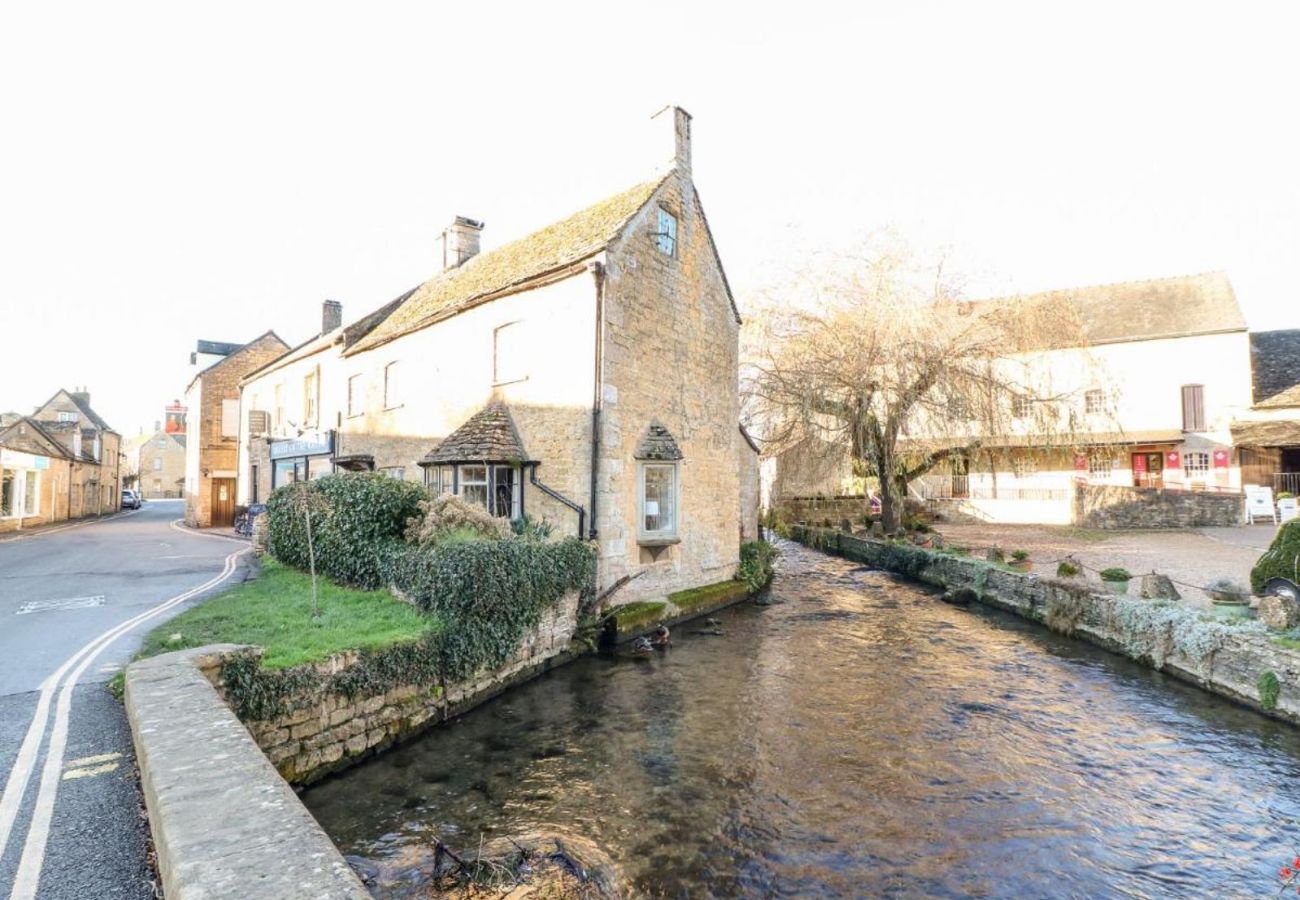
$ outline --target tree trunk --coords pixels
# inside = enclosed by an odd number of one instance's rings
[[[877,455],[877,468],[881,497],[881,522],[886,534],[893,534],[901,529],[906,493],[906,484],[900,484],[900,480],[895,473],[896,469],[894,456],[886,448]]]

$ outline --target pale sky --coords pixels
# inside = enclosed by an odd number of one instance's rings
[[[669,102],[694,114],[694,175],[739,302],[815,249],[882,226],[951,249],[972,276],[971,297],[1226,269],[1252,329],[1300,327],[1300,290],[1293,269],[1300,242],[1300,66],[1293,4],[896,2],[537,4],[355,3],[9,3],[0,14],[0,408],[26,413],[60,387],[89,386],[94,407],[126,437],[150,426],[184,389],[195,339],[244,342],[272,328],[293,345],[318,330],[321,300],[339,299],[350,322],[436,272],[436,236],[457,213],[486,220],[485,250],[642,180],[667,152],[648,117]]]

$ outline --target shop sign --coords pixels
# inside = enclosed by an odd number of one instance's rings
[[[312,436],[313,439],[302,439],[275,441],[270,444],[269,455],[272,460],[297,457],[332,454],[333,450],[333,432]]]
[[[1181,468],[1181,463],[1179,451],[1170,451],[1165,454],[1165,467],[1167,468],[1174,469]]]
[[[1230,456],[1229,451],[1225,449],[1216,449],[1213,454],[1213,464],[1215,469],[1228,468]]]
[[[1135,474],[1145,474],[1147,471],[1147,458],[1145,454],[1137,454],[1132,457],[1132,469]]]

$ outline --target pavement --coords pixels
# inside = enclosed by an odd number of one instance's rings
[[[1034,563],[1031,571],[1055,575],[1057,561],[1068,554],[1094,570],[1115,566],[1126,568],[1136,576],[1155,571],[1174,579],[1185,600],[1209,607],[1209,597],[1202,588],[1223,577],[1248,587],[1250,569],[1270,544],[1278,526],[1269,523],[1229,528],[1207,528],[1176,531],[1102,531],[1060,526],[938,523],[935,527],[949,544],[968,547],[977,552],[997,545],[1009,556],[1014,549],[1026,549]],[[1091,581],[1099,581],[1095,571],[1087,573]],[[1136,594],[1136,586],[1130,586],[1130,593]]]
[[[5,535],[0,548],[0,899],[155,898],[152,870],[147,859],[148,829],[140,796],[130,733],[122,706],[104,685],[134,654],[147,630],[242,578],[245,542],[225,532],[196,532],[176,525],[184,510],[181,501],[149,501],[141,510],[83,524]]]

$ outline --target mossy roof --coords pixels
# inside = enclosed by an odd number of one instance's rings
[[[377,327],[346,351],[349,355],[375,347],[469,308],[490,297],[510,290],[599,253],[619,236],[628,222],[650,199],[668,176],[658,180],[642,183],[593,205],[561,221],[495,249],[478,255],[458,267],[439,274],[419,286]]]
[[[489,462],[527,462],[527,456],[507,407],[500,403],[491,403],[476,413],[424,457],[419,464],[424,466],[443,464]]]

